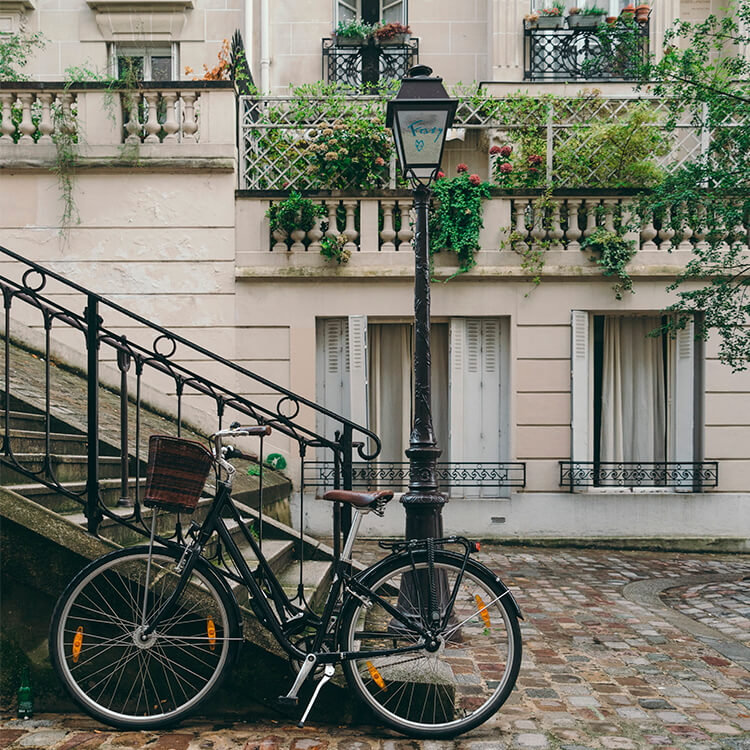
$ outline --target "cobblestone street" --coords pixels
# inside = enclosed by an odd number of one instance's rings
[[[379,727],[342,727],[314,722],[300,731],[291,722],[266,720],[243,723],[213,723],[209,717],[199,717],[168,732],[118,733],[83,716],[41,716],[25,722],[6,717],[0,725],[0,748],[52,748],[56,750],[111,750],[147,746],[154,750],[224,750],[404,750],[408,748],[486,750],[509,748],[563,748],[567,750],[657,748],[750,750],[750,559],[746,556],[507,547],[483,545],[479,558],[496,570],[512,589],[523,612],[524,659],[515,692],[489,723],[454,741],[411,742]],[[357,556],[366,562],[383,552],[374,543],[361,544]]]

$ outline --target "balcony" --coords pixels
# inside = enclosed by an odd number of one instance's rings
[[[554,29],[524,28],[524,79],[530,81],[573,81],[577,80],[622,81],[634,80],[636,64],[645,61],[648,54],[649,24],[645,23],[636,28],[618,26],[603,39],[600,28],[580,28]]]
[[[401,44],[378,45],[372,38],[362,45],[338,45],[332,38],[323,38],[322,45],[323,78],[326,82],[342,84],[363,91],[376,87],[379,81],[398,80],[406,76],[407,70],[418,63],[418,39],[413,38]]]
[[[688,462],[582,462],[560,461],[560,486],[569,488],[571,493],[580,488],[594,487],[603,488],[657,488],[681,492],[700,492],[718,486],[718,461]]]

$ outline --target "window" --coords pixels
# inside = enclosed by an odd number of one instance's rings
[[[113,69],[118,77],[134,77],[138,80],[149,81],[168,81],[179,80],[179,69],[177,44],[145,46],[118,44],[113,44],[111,57]]]
[[[380,22],[388,23],[395,22],[407,24],[407,5],[406,0],[337,0],[335,25],[339,22],[345,22],[357,20],[372,24]]]
[[[413,331],[411,323],[367,321],[365,315],[317,320],[317,399],[326,407],[366,426],[380,436],[383,446],[377,462],[405,462],[412,420],[413,369],[412,363]],[[475,464],[479,462],[498,463],[509,454],[507,419],[507,361],[500,342],[507,339],[507,321],[493,318],[455,318],[447,322],[431,322],[431,373],[433,429],[441,454],[439,461]],[[506,492],[495,485],[462,487],[455,495],[497,497]],[[317,427],[330,436],[336,428],[334,421],[321,419]]]
[[[572,311],[572,365],[571,369],[572,433],[571,460],[577,463],[594,462],[594,466],[617,463],[693,462],[699,459],[699,432],[696,428],[696,381],[699,376],[700,357],[696,350],[693,323],[679,332],[676,338],[649,335],[661,326],[663,319],[657,315],[592,315],[583,311]],[[620,474],[615,484],[640,484],[624,482]]]

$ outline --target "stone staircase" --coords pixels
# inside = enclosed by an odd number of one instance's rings
[[[309,601],[318,601],[325,591],[331,575],[332,551],[311,537],[300,538],[298,532],[280,520],[278,511],[275,516],[263,514],[263,553],[290,596],[295,596],[301,581]],[[53,475],[64,489],[85,498],[87,467],[87,435],[59,418],[54,418],[50,438],[49,464]],[[43,414],[30,405],[13,398],[13,408],[10,412],[9,437],[11,452],[20,465],[30,472],[45,476],[46,443]],[[42,481],[36,481],[6,463],[0,462],[0,486],[66,517],[84,529],[86,520],[81,503]],[[117,506],[121,496],[121,460],[116,448],[101,440],[99,465],[101,497],[105,505],[116,514],[124,516],[131,513],[133,509]],[[244,521],[257,529],[259,517],[257,481],[251,481],[246,472],[247,462],[238,461],[236,496]],[[123,547],[145,542],[142,535],[114,519],[105,517],[100,526],[99,535]],[[264,467],[264,495],[271,498],[270,506],[277,508],[287,502],[291,485],[282,475]],[[226,522],[252,570],[255,557],[238,524],[231,519]],[[160,512],[156,519],[159,533],[170,534],[176,521],[174,514]],[[200,523],[212,500],[212,486],[207,484],[205,495],[192,517]],[[128,462],[130,470],[129,495],[133,498],[136,481],[134,475],[135,457],[131,455]],[[247,593],[238,585],[234,590],[241,604],[247,604]],[[145,487],[145,465],[141,465],[140,477],[141,498]],[[144,507],[142,514],[148,525],[152,511]],[[206,554],[211,557],[216,548],[209,546]],[[0,425],[0,436],[4,431],[4,425]]]

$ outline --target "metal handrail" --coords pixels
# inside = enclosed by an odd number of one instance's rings
[[[377,456],[381,446],[378,436],[370,430],[199,345],[0,245],[0,254],[26,265],[20,283],[0,274],[0,281],[5,311],[5,397],[2,459],[16,470],[84,503],[89,531],[96,533],[103,514],[127,525],[133,520],[138,531],[142,531],[138,496],[140,475],[140,441],[136,426],[136,503],[132,516],[125,518],[108,510],[101,501],[98,470],[99,456],[99,422],[98,407],[100,346],[105,345],[117,351],[117,363],[121,373],[121,403],[124,411],[128,408],[127,383],[126,374],[134,361],[137,384],[136,410],[140,409],[140,386],[144,365],[174,378],[177,398],[177,430],[180,435],[182,396],[186,387],[215,400],[220,428],[225,409],[229,407],[297,441],[301,457],[309,447],[331,449],[337,466],[342,466],[336,477],[347,490],[351,488],[351,461],[354,448],[362,459],[369,460]],[[88,396],[88,474],[85,494],[73,493],[56,480],[50,459],[50,332],[54,322],[61,322],[82,332],[86,336]],[[9,344],[11,337],[11,307],[14,300],[20,300],[37,308],[42,313],[46,337],[46,455],[44,468],[38,472],[31,472],[14,457],[10,442],[10,402]],[[273,408],[263,406],[171,359],[177,350],[178,345],[249,379],[276,394],[278,400]],[[154,337],[150,350],[105,327],[99,314],[100,306],[116,312],[152,332]],[[86,308],[80,315],[41,293],[50,278],[86,297]],[[332,438],[295,421],[302,407],[333,421],[339,428]],[[127,419],[123,418],[121,451],[128,456]],[[352,441],[355,433],[364,436],[365,440]],[[123,471],[123,484],[127,483],[127,472]]]

